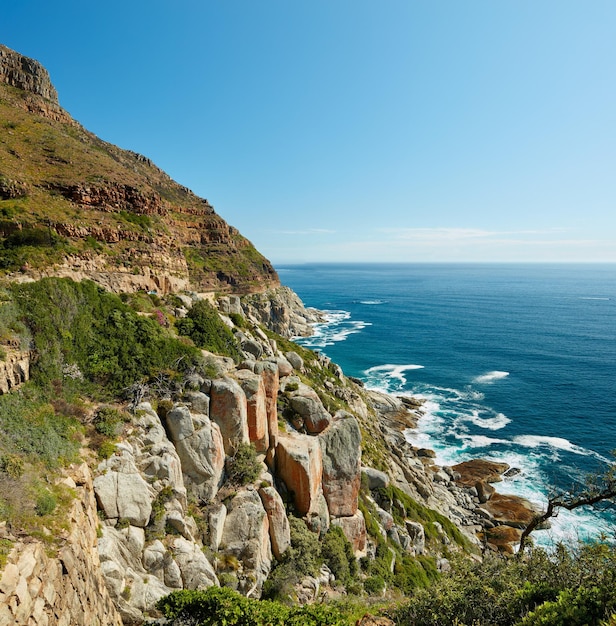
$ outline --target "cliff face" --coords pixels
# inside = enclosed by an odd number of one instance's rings
[[[62,546],[56,555],[49,556],[47,544],[39,540],[20,541],[0,529],[0,535],[5,540],[11,540],[15,543],[6,564],[0,575],[0,624],[43,626],[61,624],[86,624],[94,626],[122,626],[122,620],[111,599],[105,584],[96,547],[98,520],[91,475],[87,465],[72,468],[65,481],[77,494],[69,513],[69,529],[62,538]]]
[[[90,278],[113,291],[155,290],[161,292],[185,289],[242,293],[257,292],[280,284],[272,265],[241,234],[222,219],[208,202],[177,183],[145,157],[106,143],[84,129],[59,106],[56,92],[45,69],[38,63],[0,45],[0,116],[4,125],[0,147],[0,272],[15,280],[28,280],[50,275]]]
[[[36,61],[19,54],[0,44],[0,81],[12,86],[30,93],[38,95],[58,105],[58,98],[57,93],[52,84],[48,73],[42,65]]]

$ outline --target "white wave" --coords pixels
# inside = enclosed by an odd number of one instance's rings
[[[406,385],[407,379],[404,373],[412,370],[423,369],[424,366],[413,364],[398,365],[392,364],[377,365],[364,371],[368,388],[386,392],[399,391],[399,387]]]
[[[473,380],[474,383],[483,384],[489,384],[501,379],[505,378],[509,376],[509,372],[499,371],[492,371],[485,374],[476,377]]]
[[[608,297],[581,297],[578,299],[583,300],[591,300],[606,301],[610,301],[610,298]]]
[[[482,435],[475,435],[457,434],[456,438],[463,442],[463,448],[473,448],[488,447],[495,444],[509,444],[508,440],[493,438]]]
[[[529,448],[537,448],[543,446],[545,446],[585,456],[590,456],[592,452],[574,444],[565,438],[547,436],[525,435],[521,435],[513,438],[513,443]]]
[[[310,348],[324,348],[345,340],[350,335],[358,333],[371,324],[371,323],[358,320],[350,321],[351,316],[350,312],[341,310],[326,310],[322,312],[326,321],[314,324],[313,325],[314,334],[309,337],[294,338],[301,345]]]
[[[360,300],[359,303],[363,305],[379,305],[387,303],[387,301],[385,300]]]
[[[509,423],[512,421],[508,418],[502,413],[499,413],[493,417],[485,418],[480,417],[478,411],[473,411],[471,416],[469,416],[467,420],[479,427],[491,430],[499,430],[505,427]]]

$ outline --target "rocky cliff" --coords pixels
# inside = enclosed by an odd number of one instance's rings
[[[76,279],[89,278],[118,293],[146,289],[165,293],[181,289],[242,293],[255,292],[278,285],[278,278],[272,266],[241,234],[222,219],[208,202],[172,180],[146,157],[106,143],[84,129],[59,106],[56,92],[45,69],[38,63],[0,45],[0,116],[2,123],[0,146],[0,271],[14,280],[29,280],[48,275],[69,276]]]

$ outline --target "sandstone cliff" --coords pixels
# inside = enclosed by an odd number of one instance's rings
[[[147,158],[104,142],[80,126],[59,106],[56,92],[45,69],[37,62],[0,45],[0,116],[4,122],[0,146],[0,271],[15,280],[32,280],[48,275],[68,276],[77,280],[89,278],[116,292],[155,290],[162,293],[189,288],[202,292],[211,291],[244,293],[261,291],[278,284],[278,278],[272,266],[241,234],[222,219],[208,202],[174,181]]]

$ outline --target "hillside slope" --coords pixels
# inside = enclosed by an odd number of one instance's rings
[[[166,292],[184,289],[241,293],[257,292],[279,284],[275,270],[247,239],[222,219],[208,202],[174,181],[145,157],[104,142],[77,123],[60,107],[48,74],[40,64],[0,45],[0,233],[0,272],[13,278],[52,275],[89,278],[115,292],[128,292],[144,289]]]

